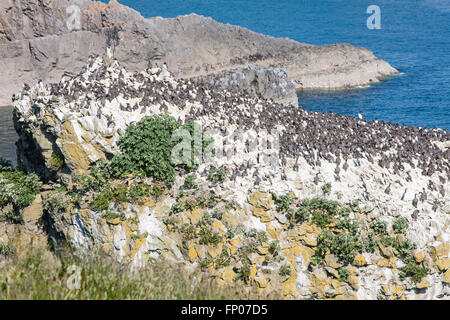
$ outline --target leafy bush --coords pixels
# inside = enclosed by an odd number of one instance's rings
[[[364,245],[360,238],[347,233],[335,234],[329,230],[325,229],[318,237],[318,242],[316,250],[316,255],[322,258],[329,252],[337,256],[340,261],[346,264],[352,263],[356,255],[364,250]]]
[[[315,211],[313,212],[312,213],[312,223],[313,223],[322,228],[325,228],[331,221],[331,217],[326,213]]]
[[[340,268],[338,269],[339,281],[344,282],[346,282],[347,281],[350,274],[349,270],[345,268]]]
[[[66,193],[57,191],[52,193],[49,197],[49,198],[44,201],[43,206],[44,210],[51,211],[59,211],[64,212],[67,210],[68,206],[68,202],[66,198]]]
[[[197,185],[195,181],[195,176],[193,175],[189,175],[185,178],[183,186],[184,189],[193,189],[197,187]]]
[[[393,226],[393,231],[398,234],[403,233],[407,230],[408,226],[408,222],[406,218],[402,217],[401,217],[394,222],[392,228]]]
[[[144,183],[140,183],[140,184],[133,185],[129,188],[129,192],[128,195],[131,199],[135,200],[140,198],[143,197],[151,195],[152,191],[151,192],[150,186]]]
[[[278,243],[279,242],[274,241],[270,243],[268,251],[270,251],[268,252],[274,256],[276,256],[278,253],[280,249],[280,247]]]
[[[339,202],[326,199],[322,198],[314,198],[310,199],[304,199],[299,203],[298,208],[295,212],[289,213],[289,217],[291,221],[291,224],[296,223],[301,223],[309,220],[310,216],[312,215],[312,222],[322,228],[323,228],[331,222],[331,217],[335,216],[346,217],[351,212],[351,208],[347,207],[343,207]]]
[[[183,211],[184,210],[184,206],[183,203],[179,202],[175,202],[177,203],[173,204],[170,210],[170,215],[175,214],[176,214]]]

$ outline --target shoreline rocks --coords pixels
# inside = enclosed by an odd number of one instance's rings
[[[67,12],[68,2],[61,0],[35,2],[30,0],[8,1],[2,3],[0,18],[0,67],[3,71],[3,76],[0,80],[0,104],[9,104],[11,95],[21,89],[22,83],[36,84],[40,79],[49,82],[57,81],[64,72],[79,73],[89,55],[102,55],[107,47],[112,46],[115,56],[129,71],[139,71],[151,66],[167,65],[171,74],[177,79],[186,78],[208,77],[238,68],[280,68],[286,70],[288,79],[293,81],[296,89],[330,89],[349,88],[376,83],[381,79],[399,73],[386,62],[377,58],[368,50],[345,44],[322,46],[307,45],[288,39],[280,39],[256,33],[241,27],[218,23],[212,19],[193,14],[168,19],[158,18],[144,18],[136,11],[113,1],[108,4],[83,0],[78,0],[71,3],[80,14],[80,25],[68,27],[74,11]]]

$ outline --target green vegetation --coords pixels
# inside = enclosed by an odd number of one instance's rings
[[[323,185],[321,189],[322,189],[323,193],[326,195],[331,193],[331,183],[327,183]]]
[[[172,151],[178,142],[173,140],[172,137],[175,131],[180,128],[180,125],[174,118],[168,115],[157,115],[144,117],[138,124],[129,126],[119,142],[119,146],[123,154],[115,156],[111,161],[110,166],[114,176],[120,177],[124,177],[131,174],[140,177],[153,177],[155,180],[163,182],[167,187],[171,187],[175,181],[176,167],[172,160]],[[202,131],[200,125],[190,121],[181,127],[189,132],[192,137],[200,132],[202,139],[191,139],[191,163],[177,165],[191,171],[195,170],[198,166],[198,157],[201,156],[194,153],[197,151],[204,153],[213,140]],[[198,146],[194,144],[202,143]]]
[[[0,255],[8,256],[12,254],[14,251],[10,244],[8,243],[0,243]]]
[[[315,198],[311,199],[305,199],[301,200],[296,211],[295,211],[289,215],[290,223],[292,228],[296,223],[308,222],[311,216],[313,217],[312,222],[322,228],[329,224],[334,216],[347,217],[350,212],[351,212],[351,208],[347,207],[343,207],[339,202],[325,199],[321,198]]]
[[[249,263],[245,263],[242,267],[238,268],[233,268],[233,269],[236,274],[234,280],[236,281],[240,280],[246,284],[248,284],[250,281],[250,273],[251,271]]]
[[[33,250],[22,258],[11,256],[2,270],[0,277],[0,299],[20,300],[24,299],[43,300],[53,299],[74,300],[138,300],[209,299],[259,299],[264,298],[252,292],[247,293],[237,286],[220,286],[197,272],[188,273],[181,267],[169,265],[165,262],[151,263],[135,272],[126,264],[118,262],[100,254],[95,254],[90,258],[78,258],[68,250],[64,250],[57,256],[46,249]],[[70,289],[67,284],[77,277],[77,273],[73,270],[78,270],[81,277],[79,289]]]
[[[226,178],[227,174],[224,168],[219,168],[215,170],[214,170],[209,173],[208,178],[212,183],[218,183],[223,182]]]
[[[380,238],[380,244],[386,247],[393,247],[396,251],[397,255],[400,257],[404,257],[410,254],[413,249],[417,248],[415,244],[409,240],[405,240],[403,241],[396,237],[393,237],[385,236]]]
[[[284,265],[280,267],[279,271],[279,275],[284,276],[290,276],[291,274],[291,267],[288,265]]]
[[[63,155],[59,154],[52,154],[50,161],[50,165],[58,169],[62,168],[63,167],[65,163]]]
[[[21,210],[30,205],[34,200],[42,185],[42,183],[37,175],[33,174],[26,174],[19,170],[14,169],[9,161],[0,158],[0,209],[5,209],[7,206],[11,206],[1,219],[2,220],[11,220],[17,222],[21,220]]]
[[[394,222],[392,227],[394,232],[398,234],[402,234],[403,233],[407,230],[408,226],[408,222],[406,218],[402,217],[401,217]]]
[[[348,280],[349,274],[350,276],[350,271],[348,269],[344,268],[340,268],[338,269],[338,273],[339,277],[338,280],[342,282],[347,282]]]
[[[326,228],[318,238],[318,242],[316,250],[316,255],[322,258],[329,252],[337,256],[340,261],[346,264],[352,263],[356,255],[364,250],[364,245],[362,241],[359,236],[355,236],[348,233],[342,233],[336,234]]]
[[[277,196],[275,194],[275,202],[277,210],[277,211],[282,212],[287,212],[294,201],[289,195],[285,195]]]
[[[172,117],[168,115],[157,115],[153,116],[144,117],[138,124],[129,126],[124,134],[121,138],[118,145],[123,153],[115,156],[111,161],[111,168],[114,174],[121,177],[131,174],[142,177],[153,177],[157,180],[165,182],[167,186],[171,186],[175,179],[175,169],[171,159],[171,154],[173,147],[177,144],[172,139],[172,133],[179,128],[178,122]]]
[[[280,250],[280,246],[279,246],[278,242],[274,241],[270,243],[268,251],[269,251],[269,253],[273,256],[277,256]]]
[[[219,256],[215,261],[215,269],[220,269],[229,266],[232,260],[232,258],[231,256],[225,248],[224,248]]]
[[[68,208],[68,204],[69,206],[68,200],[66,197],[66,192],[64,191],[55,191],[44,201],[43,206],[44,210],[51,211],[56,211],[65,212]]]
[[[399,268],[400,272],[400,279],[403,280],[407,278],[408,277],[412,278],[414,282],[420,282],[424,276],[425,277],[428,273],[429,269],[416,262],[411,258],[409,258],[405,260],[406,264],[404,267]]]
[[[377,220],[371,224],[371,228],[373,229],[374,233],[378,235],[382,235],[386,234],[387,230],[387,223],[383,221]]]

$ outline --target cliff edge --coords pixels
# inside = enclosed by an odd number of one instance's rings
[[[144,70],[150,65],[166,65],[176,79],[208,76],[233,69],[251,66],[285,68],[289,79],[293,81],[296,89],[329,89],[348,88],[378,82],[381,78],[398,73],[388,63],[377,58],[368,50],[347,44],[337,44],[325,46],[308,45],[287,39],[280,39],[256,33],[244,28],[216,22],[212,19],[193,14],[168,19],[158,18],[144,18],[137,12],[114,1],[107,4],[85,0],[62,1],[2,0],[0,15],[0,67],[4,74],[0,81],[0,105],[10,104],[12,94],[21,89],[22,83],[36,84],[39,79],[49,82],[57,81],[64,72],[78,73],[90,55],[103,55],[107,46],[113,47],[115,57],[130,71]]]

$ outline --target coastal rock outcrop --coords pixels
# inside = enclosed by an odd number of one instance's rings
[[[92,58],[78,75],[65,75],[57,84],[41,84],[23,89],[14,102],[15,126],[20,137],[18,148],[18,164],[23,170],[37,172],[42,178],[61,184],[43,196],[51,236],[68,241],[81,251],[98,248],[121,261],[129,261],[137,265],[160,259],[183,262],[197,267],[224,284],[236,281],[264,292],[277,291],[287,298],[384,299],[448,299],[450,295],[449,273],[450,229],[450,134],[445,130],[410,127],[375,121],[369,122],[346,116],[310,112],[257,95],[233,90],[233,86],[211,84],[210,79],[176,79],[165,66],[130,73],[109,55]],[[164,188],[150,177],[132,176],[105,178],[112,172],[101,167],[124,152],[119,143],[128,129],[138,126],[144,118],[166,113],[182,125],[194,120],[213,140],[212,157],[203,158],[194,171],[179,170],[172,187]]]
[[[333,89],[354,87],[376,83],[382,78],[399,73],[386,62],[377,58],[368,50],[347,44],[337,44],[325,46],[306,45],[289,39],[280,39],[256,33],[241,27],[218,23],[212,19],[194,14],[167,19],[158,17],[145,19],[137,12],[114,1],[107,4],[85,0],[62,1],[6,0],[0,6],[0,66],[3,75],[0,81],[0,105],[8,105],[12,94],[20,89],[23,83],[36,84],[40,79],[50,82],[57,81],[64,72],[79,73],[89,55],[102,55],[108,46],[112,46],[117,59],[130,71],[139,71],[151,66],[167,64],[170,71],[176,79],[208,76],[230,70],[252,66],[281,68],[287,71],[288,79],[293,81],[296,89]]]

